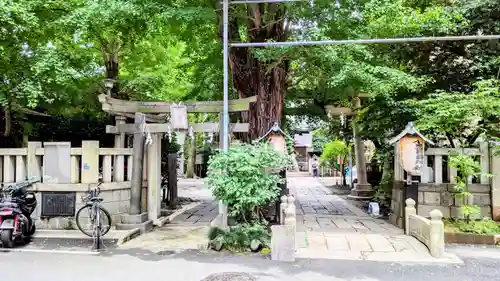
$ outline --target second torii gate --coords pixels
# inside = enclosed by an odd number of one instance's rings
[[[366,163],[364,153],[365,147],[363,141],[359,135],[359,131],[357,126],[353,126],[354,136],[354,140],[357,174],[358,182],[356,186],[351,190],[351,194],[347,198],[358,200],[367,200],[372,198],[374,194],[373,187],[368,183],[367,178]],[[328,106],[327,105],[325,109],[329,115],[338,115],[351,116],[356,115],[356,110],[361,107],[361,98],[370,96],[366,94],[361,93],[356,95],[353,99],[353,105],[354,109],[341,107]]]

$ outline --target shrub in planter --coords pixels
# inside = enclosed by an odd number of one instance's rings
[[[218,151],[209,161],[206,181],[215,197],[225,203],[229,208],[233,223],[231,223],[229,231],[225,232],[216,228],[211,229],[209,236],[212,248],[218,251],[224,249],[232,251],[256,251],[266,247],[269,243],[270,236],[267,222],[263,218],[262,209],[278,199],[280,189],[279,185],[286,180],[281,178],[278,173],[292,165],[291,157],[287,154],[279,152],[267,143],[258,143],[256,144],[238,144],[233,146],[226,151]]]

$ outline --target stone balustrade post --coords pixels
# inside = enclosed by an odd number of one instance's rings
[[[413,199],[409,198],[405,200],[406,205],[405,210],[405,233],[406,235],[410,235],[410,215],[416,215],[417,213],[415,206],[416,202]]]
[[[284,224],[287,225],[293,226],[295,229],[296,223],[296,214],[295,199],[293,195],[289,195],[288,197],[287,195],[287,202],[285,214]]]
[[[432,257],[439,258],[444,255],[444,248],[445,244],[444,237],[444,224],[442,220],[443,216],[442,212],[436,209],[429,212],[430,217],[429,234],[430,234],[429,247],[430,252]]]
[[[80,164],[81,170],[81,182],[89,184],[98,182],[99,174],[99,141],[82,141],[82,147],[81,166]],[[47,157],[44,155],[44,159]]]
[[[281,198],[280,209],[279,220],[280,224],[284,224],[285,218],[285,214],[287,207],[287,196],[285,195],[284,194]]]
[[[26,159],[27,165],[27,176],[31,178],[32,177],[36,178],[37,179],[41,179],[42,177],[41,164],[41,157],[36,155],[36,149],[38,148],[42,148],[42,142],[28,142],[27,151],[27,155]]]

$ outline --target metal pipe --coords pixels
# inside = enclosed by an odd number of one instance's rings
[[[228,4],[250,4],[269,3],[273,3],[290,2],[307,2],[307,0],[239,0],[236,1],[232,1]]]
[[[275,42],[259,42],[237,43],[231,43],[230,46],[233,47],[274,47],[297,46],[324,45],[357,44],[370,44],[393,43],[407,43],[416,42],[439,41],[455,41],[478,40],[487,40],[500,39],[500,34],[495,35],[484,35],[462,36],[453,36],[431,37],[423,37],[401,38],[370,39],[339,40],[310,41]]]
[[[228,142],[229,136],[229,96],[228,92],[229,74],[228,64],[229,58],[229,43],[228,38],[229,4],[229,0],[223,0],[223,63],[223,69],[224,73],[223,84],[223,115],[222,117],[223,121],[222,136],[223,138],[222,143],[222,147],[223,151],[227,151],[229,146]]]

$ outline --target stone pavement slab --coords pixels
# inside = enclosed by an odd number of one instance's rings
[[[379,234],[364,234],[360,233],[340,234],[336,234],[317,232],[299,232],[297,235],[297,245],[296,258],[321,259],[369,260],[374,261],[409,262],[426,262],[459,263],[463,262],[454,255],[448,255],[441,259],[433,258],[426,247],[412,236],[400,235],[391,236]]]
[[[151,232],[142,235],[126,243],[119,246],[119,249],[139,249],[148,250],[155,253],[160,251],[171,250],[185,250],[194,249],[205,250],[208,244],[208,237],[209,225],[197,226],[192,226],[180,225],[171,227],[168,225],[158,228]]]
[[[213,200],[203,200],[202,203],[191,209],[185,211],[174,218],[169,224],[171,226],[181,225],[192,226],[198,226],[209,225],[212,220],[216,217],[218,213],[218,209],[217,202]]]
[[[296,177],[288,178],[288,187],[290,191],[296,198],[297,221],[296,252],[296,258],[325,259],[338,259],[418,262],[444,262],[461,263],[460,259],[453,255],[449,255],[442,259],[436,259],[431,256],[426,246],[413,237],[405,235],[403,230],[382,219],[374,218],[341,197],[332,193],[328,188],[324,187],[318,178],[306,177]]]

